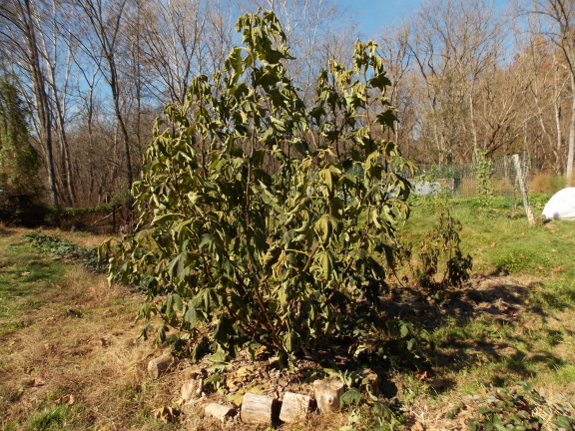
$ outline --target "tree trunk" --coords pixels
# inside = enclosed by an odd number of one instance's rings
[[[125,161],[126,180],[127,180],[126,186],[128,197],[128,201],[131,202],[131,188],[133,181],[131,158],[131,155],[129,145],[129,136],[120,106],[120,98],[117,77],[115,61],[113,57],[108,56],[107,58],[110,71],[110,85],[112,92],[115,113],[122,137]]]
[[[48,183],[53,206],[58,206],[58,197],[56,189],[53,158],[52,139],[52,118],[48,99],[45,87],[45,78],[41,68],[35,31],[30,3],[30,0],[24,0],[24,4],[25,10],[21,10],[22,14],[22,19],[25,29],[26,37],[28,45],[30,63],[34,92],[40,125],[41,134],[40,138],[45,148],[46,160],[48,176]]]
[[[554,80],[554,108],[556,129],[557,133],[556,141],[557,151],[559,155],[560,153],[563,139],[562,135],[561,120],[561,113],[560,96],[561,92],[559,88],[559,82],[558,84],[559,74],[559,69],[557,65],[555,69]],[[556,61],[555,56],[554,57],[554,61]]]
[[[570,127],[568,152],[566,166],[566,172],[567,184],[570,185],[572,179],[573,169],[573,163],[575,147],[575,77],[572,73],[571,75],[572,107]]]
[[[477,162],[478,158],[478,139],[476,127],[475,122],[474,110],[473,91],[471,87],[469,95],[469,111],[471,127],[472,134],[473,140],[473,162]],[[487,150],[487,145],[485,149]]]

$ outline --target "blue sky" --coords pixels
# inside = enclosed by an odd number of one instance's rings
[[[375,34],[386,25],[399,25],[404,18],[406,19],[419,8],[420,5],[424,3],[424,0],[337,0],[340,6],[348,8],[349,12],[354,13],[354,17],[360,24],[357,30],[364,36]],[[500,7],[504,6],[508,0],[494,0],[495,6]]]
[[[414,12],[423,2],[423,0],[337,0],[342,7],[348,7],[350,12],[356,12],[355,18],[360,24],[358,31],[366,35],[376,33],[387,24],[399,24],[403,18]]]

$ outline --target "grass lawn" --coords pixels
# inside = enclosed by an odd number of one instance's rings
[[[430,292],[408,283],[392,285],[390,297],[401,298],[406,311],[417,316],[434,336],[436,347],[424,367],[390,368],[382,377],[380,400],[392,408],[406,430],[468,429],[467,420],[496,414],[494,398],[524,399],[506,391],[517,387],[516,382],[530,382],[542,398],[534,398],[533,407],[523,409],[545,421],[541,429],[557,429],[556,418],[575,414],[567,404],[575,398],[575,223],[554,221],[530,228],[520,206],[514,213],[511,199],[496,198],[489,208],[482,208],[476,200],[421,200],[415,203],[410,220],[398,231],[402,239],[418,244],[448,203],[451,215],[462,222],[461,249],[473,257],[473,276],[466,284],[441,292]],[[212,401],[221,402],[231,398],[226,385],[215,386],[187,410],[178,404],[186,360],[156,381],[146,376],[147,361],[163,353],[148,341],[136,340],[142,324],[133,322],[144,296],[120,285],[109,287],[103,276],[88,273],[78,264],[66,264],[40,254],[23,239],[24,229],[0,229],[0,430],[61,430],[194,429],[198,430],[235,429],[255,430],[259,428],[241,424],[237,419],[224,425],[204,417],[200,407]],[[314,413],[306,424],[280,427],[285,430],[390,429],[389,422],[372,417],[367,407],[346,407],[344,412],[325,419]],[[255,385],[291,377],[238,360],[238,366],[229,363],[227,381],[238,383],[239,369],[253,377]],[[61,234],[77,244],[92,246],[103,238],[68,233]],[[540,214],[547,197],[533,196],[534,213]],[[488,429],[498,424],[494,418],[481,422],[476,429]],[[302,392],[311,390],[304,378],[296,382]]]
[[[530,381],[542,395],[557,401],[575,398],[575,223],[564,221],[539,222],[536,228],[530,228],[521,205],[514,214],[512,199],[496,198],[489,208],[483,208],[473,199],[447,201],[439,199],[423,201],[413,208],[412,216],[399,234],[417,244],[425,230],[431,228],[438,215],[448,207],[451,215],[462,223],[460,234],[462,252],[472,254],[474,265],[472,279],[460,289],[454,289],[441,306],[445,310],[456,308],[463,301],[468,308],[458,315],[450,312],[434,329],[437,348],[434,367],[436,383],[402,376],[410,383],[403,396],[419,414],[421,421],[430,429],[450,429],[453,425],[444,415],[465,396],[484,392],[492,387],[509,387],[520,381]],[[540,214],[548,198],[544,196],[532,196],[532,204],[536,216]]]

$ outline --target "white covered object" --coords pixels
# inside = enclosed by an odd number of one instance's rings
[[[547,219],[575,220],[575,187],[570,187],[559,191],[551,198],[545,206],[543,212]]]

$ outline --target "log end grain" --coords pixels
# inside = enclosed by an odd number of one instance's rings
[[[166,354],[152,360],[148,364],[148,373],[151,378],[156,379],[163,373],[168,370],[171,365],[173,360],[170,354]]]
[[[335,377],[329,377],[329,378],[314,381],[313,386],[318,407],[321,413],[325,414],[339,410],[340,406],[340,398],[344,391],[345,385],[342,381]]]

